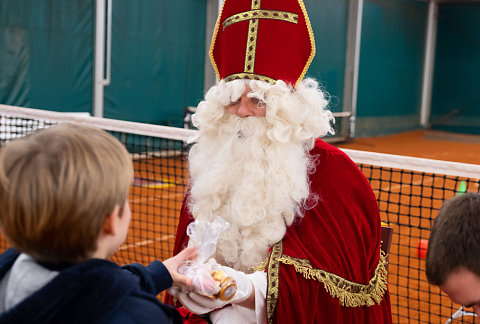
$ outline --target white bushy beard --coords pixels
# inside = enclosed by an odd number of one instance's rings
[[[214,258],[220,263],[248,273],[252,272],[252,267],[257,266],[267,258],[269,247],[282,239],[288,226],[292,224],[296,217],[301,217],[305,202],[309,196],[309,187],[308,172],[312,165],[307,146],[300,142],[283,143],[269,139],[266,121],[264,117],[254,117],[240,118],[234,115],[224,115],[216,121],[216,125],[209,125],[214,131],[204,133],[190,151],[189,160],[190,175],[192,180],[190,207],[193,217],[198,221],[206,220],[211,221],[219,215],[230,223],[229,229],[220,237]]]

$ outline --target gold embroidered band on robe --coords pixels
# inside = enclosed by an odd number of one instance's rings
[[[281,241],[273,246],[268,264],[267,287],[267,294],[266,298],[267,306],[266,304],[267,316],[268,322],[271,323],[275,309],[278,300],[279,290],[279,279],[278,281],[279,273],[279,260],[282,255],[282,248]]]
[[[255,59],[257,42],[259,19],[272,19],[284,21],[291,23],[297,24],[298,20],[298,14],[283,11],[271,10],[261,10],[261,0],[252,0],[251,6],[251,10],[239,13],[228,17],[223,23],[223,31],[230,25],[243,21],[249,21],[248,32],[244,65],[244,73],[238,73],[227,76],[224,80],[229,81],[237,79],[248,79],[266,81],[272,84],[274,84],[276,80],[260,75],[255,74]]]
[[[333,298],[338,298],[341,306],[352,307],[372,306],[381,302],[387,289],[387,272],[386,267],[387,263],[385,253],[380,250],[380,259],[376,269],[375,274],[368,284],[360,284],[345,279],[339,276],[320,269],[313,268],[308,260],[295,258],[283,254],[282,242],[280,241],[273,246],[269,258],[258,267],[254,269],[255,271],[268,270],[267,305],[267,315],[268,323],[272,323],[274,311],[278,301],[279,287],[279,268],[280,264],[290,265],[294,266],[296,272],[301,274],[307,279],[316,280],[322,282],[325,288]]]

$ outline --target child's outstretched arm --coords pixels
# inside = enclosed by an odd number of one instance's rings
[[[158,261],[154,261],[147,266],[135,263],[124,266],[122,268],[137,276],[140,280],[140,286],[142,290],[152,294],[157,295],[164,290],[169,288],[173,285],[191,285],[191,280],[185,276],[178,273],[178,269],[183,262],[187,260],[191,260],[197,258],[197,251],[196,247],[193,247],[186,249],[177,255],[162,262]]]

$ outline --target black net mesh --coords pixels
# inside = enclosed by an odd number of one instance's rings
[[[447,296],[440,291],[438,287],[430,286],[427,282],[425,271],[425,256],[431,225],[444,201],[464,192],[479,190],[479,181],[475,179],[420,172],[359,164],[360,168],[368,179],[378,201],[382,221],[394,229],[389,259],[389,289],[391,298],[393,318],[393,323],[444,323],[459,309],[460,305],[453,305]],[[452,320],[452,323],[475,323],[475,316],[465,315]]]
[[[132,212],[132,217],[129,234],[125,243],[113,257],[114,261],[122,264],[136,262],[146,264],[156,259],[163,260],[171,256],[175,237],[179,213],[188,179],[185,161],[187,148],[182,141],[161,138],[113,132],[111,133],[122,141],[132,155],[134,164],[135,176],[130,192],[130,201]]]
[[[459,309],[459,305],[453,305],[446,295],[442,294],[439,289],[428,284],[425,275],[424,251],[421,245],[426,243],[432,222],[444,200],[466,191],[479,191],[479,183],[477,179],[454,177],[450,176],[359,164],[360,168],[368,179],[377,197],[382,221],[394,229],[389,259],[389,285],[394,323],[445,323]],[[134,162],[135,178],[130,193],[130,201],[132,209],[132,219],[129,233],[126,241],[111,259],[121,264],[135,262],[146,264],[156,259],[162,260],[168,258],[171,254],[175,237],[178,217],[188,180],[186,161],[188,146],[182,141],[116,131],[111,133],[125,145],[131,154]],[[14,117],[3,114],[0,120],[0,143],[25,135],[36,129],[50,126],[55,123],[44,120]],[[460,315],[450,323],[476,323],[472,315]],[[0,249],[5,250],[9,244],[1,237]]]

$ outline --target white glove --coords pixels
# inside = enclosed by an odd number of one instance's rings
[[[194,291],[181,291],[177,288],[175,292],[173,286],[169,291],[170,294],[174,296],[189,310],[197,314],[205,314],[210,312],[213,310],[221,308],[228,304],[237,304],[244,301],[252,294],[253,288],[253,284],[246,274],[228,267],[221,267],[221,269],[235,281],[237,286],[237,290],[234,296],[229,301],[224,301],[218,298],[214,299],[200,294]]]
[[[192,312],[193,312],[200,315],[208,313],[212,310],[211,309],[203,307],[199,305],[192,301],[190,297],[188,295],[191,291],[185,288],[184,286],[183,289],[177,286],[173,286],[167,290],[168,293],[179,301],[180,301],[183,306]]]

